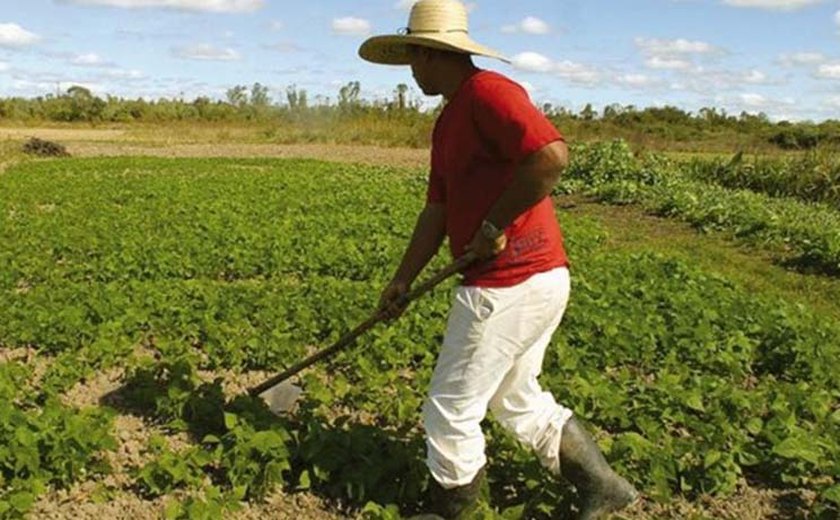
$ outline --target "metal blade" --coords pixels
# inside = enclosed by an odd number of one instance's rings
[[[259,397],[264,400],[272,413],[279,415],[290,412],[294,409],[298,399],[302,392],[301,388],[293,384],[287,380],[270,388],[259,394]]]

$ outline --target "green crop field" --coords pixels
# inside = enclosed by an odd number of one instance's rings
[[[276,418],[244,389],[330,342],[367,317],[400,258],[424,198],[425,178],[415,171],[304,160],[256,159],[163,159],[130,157],[23,161],[0,175],[0,518],[48,515],[62,489],[90,505],[130,499],[147,504],[144,515],[210,519],[242,513],[276,491],[319,497],[319,518],[398,518],[418,512],[428,480],[419,412],[446,321],[451,283],[414,304],[398,322],[371,330],[351,349],[303,373],[304,399],[296,413]],[[625,518],[686,517],[668,504],[681,504],[702,519],[705,500],[727,500],[747,487],[809,498],[787,509],[792,517],[837,518],[840,496],[840,319],[830,304],[813,306],[746,286],[742,279],[708,271],[705,261],[661,251],[615,247],[616,230],[581,212],[558,210],[572,262],[573,293],[567,314],[549,349],[541,382],[591,426],[610,461],[646,494],[646,503]],[[636,159],[620,142],[579,149],[558,193],[584,194],[607,203],[632,204],[705,230],[718,230],[776,259],[786,270],[832,281],[840,271],[840,221],[835,170],[823,193],[748,191],[758,183],[702,178],[715,167],[689,169],[661,158]],[[566,518],[573,490],[541,469],[532,456],[488,420],[492,517],[534,519]],[[130,422],[150,433],[129,448],[124,428]],[[433,267],[449,261],[442,253]]]

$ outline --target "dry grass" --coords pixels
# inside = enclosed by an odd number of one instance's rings
[[[383,165],[416,169],[428,167],[429,150],[420,148],[395,148],[376,145],[357,145],[323,142],[301,143],[266,142],[266,128],[222,125],[193,125],[146,126],[136,125],[130,129],[105,128],[100,129],[64,127],[26,128],[0,128],[0,170],[25,158],[20,149],[24,142],[31,137],[53,140],[66,146],[71,155],[83,157],[118,156],[203,157],[257,157],[306,158],[376,165]]]

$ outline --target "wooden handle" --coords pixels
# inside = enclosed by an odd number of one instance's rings
[[[319,351],[280,373],[247,391],[251,396],[257,396],[266,390],[286,380],[319,361],[350,345],[360,336],[381,321],[387,320],[388,312],[384,309],[378,311],[362,323],[342,337],[332,345]],[[469,252],[436,273],[431,277],[413,288],[401,298],[400,305],[404,306],[428,292],[439,284],[453,275],[465,269],[475,261],[476,257],[474,253]]]

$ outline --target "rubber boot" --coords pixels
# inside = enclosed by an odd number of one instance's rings
[[[432,513],[446,520],[470,520],[478,508],[482,499],[486,499],[489,493],[485,477],[485,468],[483,467],[469,484],[449,489],[444,488],[432,478],[429,492],[430,496]]]
[[[610,513],[620,510],[636,501],[639,495],[635,488],[611,469],[594,440],[576,418],[572,417],[563,428],[560,445],[561,473],[577,488],[580,498],[580,520],[594,520],[603,518]]]

